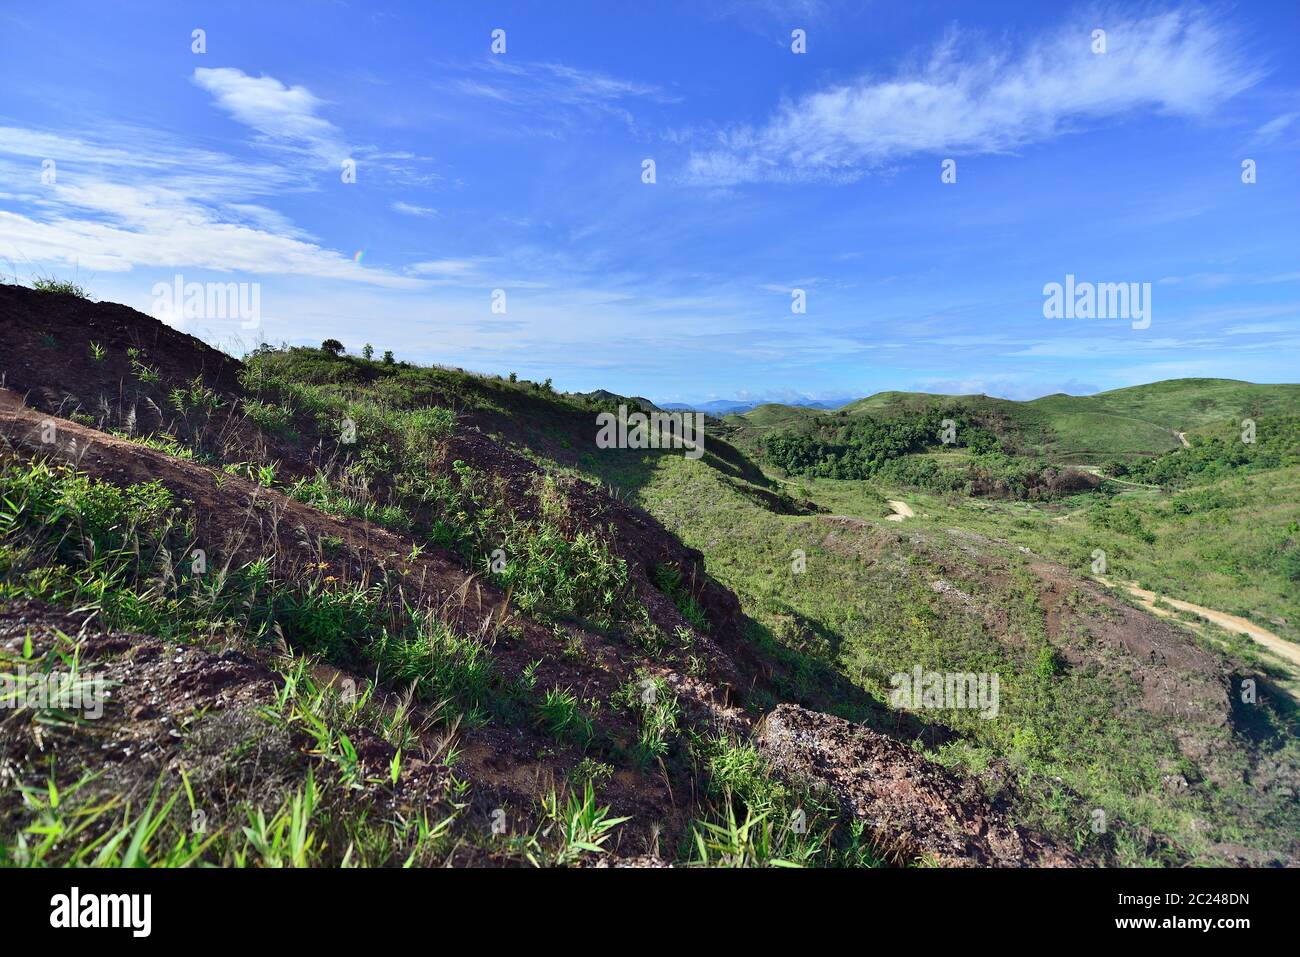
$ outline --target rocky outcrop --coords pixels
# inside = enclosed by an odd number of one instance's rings
[[[904,743],[848,721],[785,703],[772,710],[761,723],[756,737],[760,749],[781,774],[834,798],[846,819],[864,822],[880,853],[893,862],[904,864],[921,862],[952,866],[1078,866],[1082,861],[1071,851],[1017,826],[972,783],[964,782]]]

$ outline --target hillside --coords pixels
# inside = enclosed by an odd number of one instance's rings
[[[1229,637],[1160,618],[1094,580],[1078,553],[1096,540],[1020,543],[1072,502],[1127,513],[1126,491],[1054,484],[1041,502],[785,475],[760,456],[753,423],[857,422],[871,415],[770,406],[710,424],[701,458],[672,449],[597,448],[595,416],[618,408],[618,394],[561,395],[542,384],[304,349],[259,349],[239,362],[128,308],[2,285],[0,367],[0,646],[5,672],[30,675],[72,661],[81,682],[96,676],[115,683],[100,724],[38,704],[20,708],[0,727],[0,749],[21,786],[0,795],[0,836],[6,863],[120,862],[142,814],[157,818],[150,841],[130,852],[152,864],[350,864],[984,866],[1294,862],[1300,854],[1295,714],[1277,666]],[[980,709],[937,709],[895,700],[896,676],[920,673],[997,675],[1001,696]],[[1023,438],[1059,412],[988,403],[961,409],[972,430]],[[1146,562],[1152,544],[1112,512],[1116,569]],[[1234,559],[1245,566],[1286,532],[1281,508]],[[912,454],[954,470],[988,453],[965,448]],[[1295,468],[1262,456],[1217,481],[1260,482],[1258,470]],[[892,398],[870,407],[897,424],[926,398]],[[886,502],[897,493],[918,505],[911,519]],[[56,811],[36,798],[52,785],[65,797]],[[1259,702],[1240,703],[1245,680],[1260,687]],[[1264,431],[1268,456],[1288,441]],[[978,504],[984,524],[956,517]],[[312,839],[289,841],[290,821]]]
[[[974,395],[946,395],[893,391],[881,392],[828,412],[771,403],[725,420],[739,431],[736,441],[753,449],[770,433],[836,427],[843,420],[870,418],[888,421],[918,415],[938,407],[958,408],[991,427],[1001,440],[1018,451],[1043,456],[1060,465],[1098,465],[1110,460],[1152,456],[1180,447],[1179,434],[1206,426],[1287,413],[1300,407],[1300,384],[1263,385],[1224,379],[1177,379],[1083,396],[1056,394],[1025,402]]]
[[[1171,380],[1100,393],[1087,398],[1094,404],[1108,412],[1142,420],[1180,431],[1186,431],[1217,422],[1237,422],[1246,417],[1262,417],[1293,412],[1300,403],[1300,385],[1290,384],[1263,385],[1234,380],[1194,378]]]

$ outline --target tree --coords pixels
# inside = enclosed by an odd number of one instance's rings
[[[335,356],[341,355],[345,350],[343,345],[339,340],[331,338],[323,341],[321,347],[322,351],[327,352]]]
[[[374,352],[373,346],[369,343],[367,343],[363,346],[362,353],[362,358],[368,361],[372,359]]]
[[[515,383],[518,381],[517,373],[511,372],[508,377],[510,383]]]
[[[383,364],[391,366],[395,361],[393,353],[391,350],[386,350],[383,355]]]

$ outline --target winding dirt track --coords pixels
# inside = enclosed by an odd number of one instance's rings
[[[1160,596],[1131,582],[1116,583],[1098,575],[1097,580],[1108,587],[1122,586],[1147,609],[1165,617],[1173,617],[1173,612],[1155,605],[1157,598],[1172,608],[1193,613],[1231,632],[1245,634],[1291,664],[1295,669],[1300,670],[1300,645],[1286,640],[1244,618],[1165,596]]]
[[[1115,582],[1097,575],[1095,579],[1110,588],[1122,587],[1148,610],[1163,617],[1174,617],[1173,612],[1156,604],[1158,600],[1174,609],[1193,613],[1232,633],[1243,633],[1288,663],[1300,679],[1300,645],[1289,641],[1247,619],[1178,599],[1158,595],[1139,586],[1134,582]],[[888,500],[888,504],[894,509],[894,514],[885,517],[887,521],[899,522],[915,516],[913,509],[902,500]],[[1054,520],[1062,521],[1070,516],[1066,515]]]

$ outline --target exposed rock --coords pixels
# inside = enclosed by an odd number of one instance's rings
[[[1081,862],[1073,852],[1016,826],[972,784],[965,783],[906,744],[842,719],[783,703],[761,722],[757,742],[779,772],[834,797],[846,817],[865,822],[880,852],[896,863],[923,861],[949,866],[1078,866]]]

